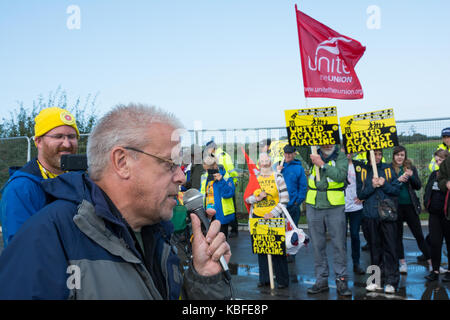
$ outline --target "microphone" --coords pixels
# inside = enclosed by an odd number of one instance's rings
[[[189,213],[193,213],[198,216],[201,222],[202,231],[205,236],[210,228],[210,223],[207,217],[205,210],[203,206],[203,195],[199,190],[191,188],[184,193],[183,198],[184,205]],[[219,261],[224,272],[225,276],[227,280],[231,280],[231,275],[229,271],[228,265],[225,259],[222,254]]]

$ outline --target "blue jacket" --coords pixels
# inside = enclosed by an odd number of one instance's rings
[[[295,204],[299,205],[305,200],[307,191],[307,181],[305,173],[301,163],[298,159],[294,159],[294,160],[288,163],[286,162],[284,163],[282,173],[286,183],[289,195],[289,202],[287,206],[289,207]]]
[[[220,221],[222,225],[227,224],[235,220],[235,212],[231,214],[224,215],[224,209],[222,205],[222,199],[230,199],[228,205],[233,207],[235,210],[232,200],[235,194],[235,186],[234,181],[231,177],[225,180],[225,176],[226,172],[223,166],[219,166],[219,172],[223,177],[220,181],[216,181],[213,183],[214,201],[214,208],[216,211],[214,218]],[[202,179],[202,183],[201,190],[206,187],[209,181],[208,173],[204,172]]]
[[[378,176],[385,178],[386,181],[382,187],[374,188],[372,184],[373,174],[372,166],[370,164],[361,170],[361,185],[357,184],[357,195],[360,200],[364,200],[363,207],[363,214],[365,218],[374,219],[379,219],[378,208],[378,201],[386,198],[390,198],[396,202],[401,189],[401,184],[397,179],[395,171],[389,167],[391,166],[382,162],[377,165]]]
[[[229,294],[224,288],[221,274],[213,277],[200,277],[191,266],[184,274],[184,290],[182,291],[183,279],[174,247],[169,243],[172,226],[171,222],[162,222],[154,226],[156,230],[153,234],[154,248],[151,259],[160,263],[162,277],[157,278],[165,285],[166,295],[162,294],[155,284],[158,280],[153,277],[134,241],[130,228],[115,207],[111,206],[102,190],[83,173],[71,172],[43,182],[43,187],[52,202],[26,221],[0,257],[0,299],[178,299],[182,293],[189,298],[220,298],[214,292]],[[218,284],[219,288],[210,291],[211,285]]]
[[[4,246],[7,247],[12,238],[23,224],[29,218],[46,205],[47,201],[46,197],[41,185],[43,179],[35,158],[20,169],[16,168],[10,168],[10,178],[7,182],[2,190],[2,199],[0,205],[0,218],[2,222],[2,229]]]

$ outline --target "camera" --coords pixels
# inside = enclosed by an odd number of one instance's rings
[[[66,171],[86,171],[88,168],[87,159],[87,155],[85,154],[65,154],[61,156],[61,170]]]

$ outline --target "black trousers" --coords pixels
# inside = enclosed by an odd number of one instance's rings
[[[276,282],[280,285],[289,286],[289,275],[287,259],[286,255],[272,255],[273,272],[276,278]],[[263,254],[258,254],[259,274],[259,281],[264,284],[269,284],[270,282],[269,274],[268,259],[267,255]]]
[[[378,219],[364,219],[363,222],[367,231],[369,249],[370,247],[371,264],[379,266],[381,270],[381,280],[382,284],[389,284],[397,288],[400,277],[398,257],[397,254],[397,226],[396,222],[383,222]]]
[[[445,239],[447,246],[447,251],[449,251],[450,241],[450,221],[446,220],[446,219],[443,213],[429,213],[429,232],[431,248],[431,254],[432,266],[434,271],[439,271],[441,263],[442,251],[443,239]]]
[[[431,258],[430,249],[424,237],[419,217],[416,213],[413,205],[409,204],[400,204],[398,207],[398,218],[397,222],[398,234],[398,255],[399,259],[404,259],[403,233],[403,223],[406,222],[413,235],[416,240],[418,247],[421,251],[427,260]]]

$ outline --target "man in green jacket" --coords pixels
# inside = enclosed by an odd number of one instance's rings
[[[309,231],[314,254],[314,258],[316,281],[314,285],[308,289],[308,294],[315,294],[329,290],[328,285],[329,270],[326,251],[327,231],[331,238],[334,259],[333,264],[337,291],[338,295],[345,296],[351,296],[352,292],[348,289],[347,280],[346,229],[346,219],[344,210],[345,204],[345,196],[344,191],[347,178],[348,164],[347,158],[336,145],[324,145],[319,148],[318,155],[311,154],[310,157],[312,167],[310,175],[308,179],[308,191],[306,197],[306,211]],[[317,177],[316,173],[317,167],[320,173],[320,181]]]

